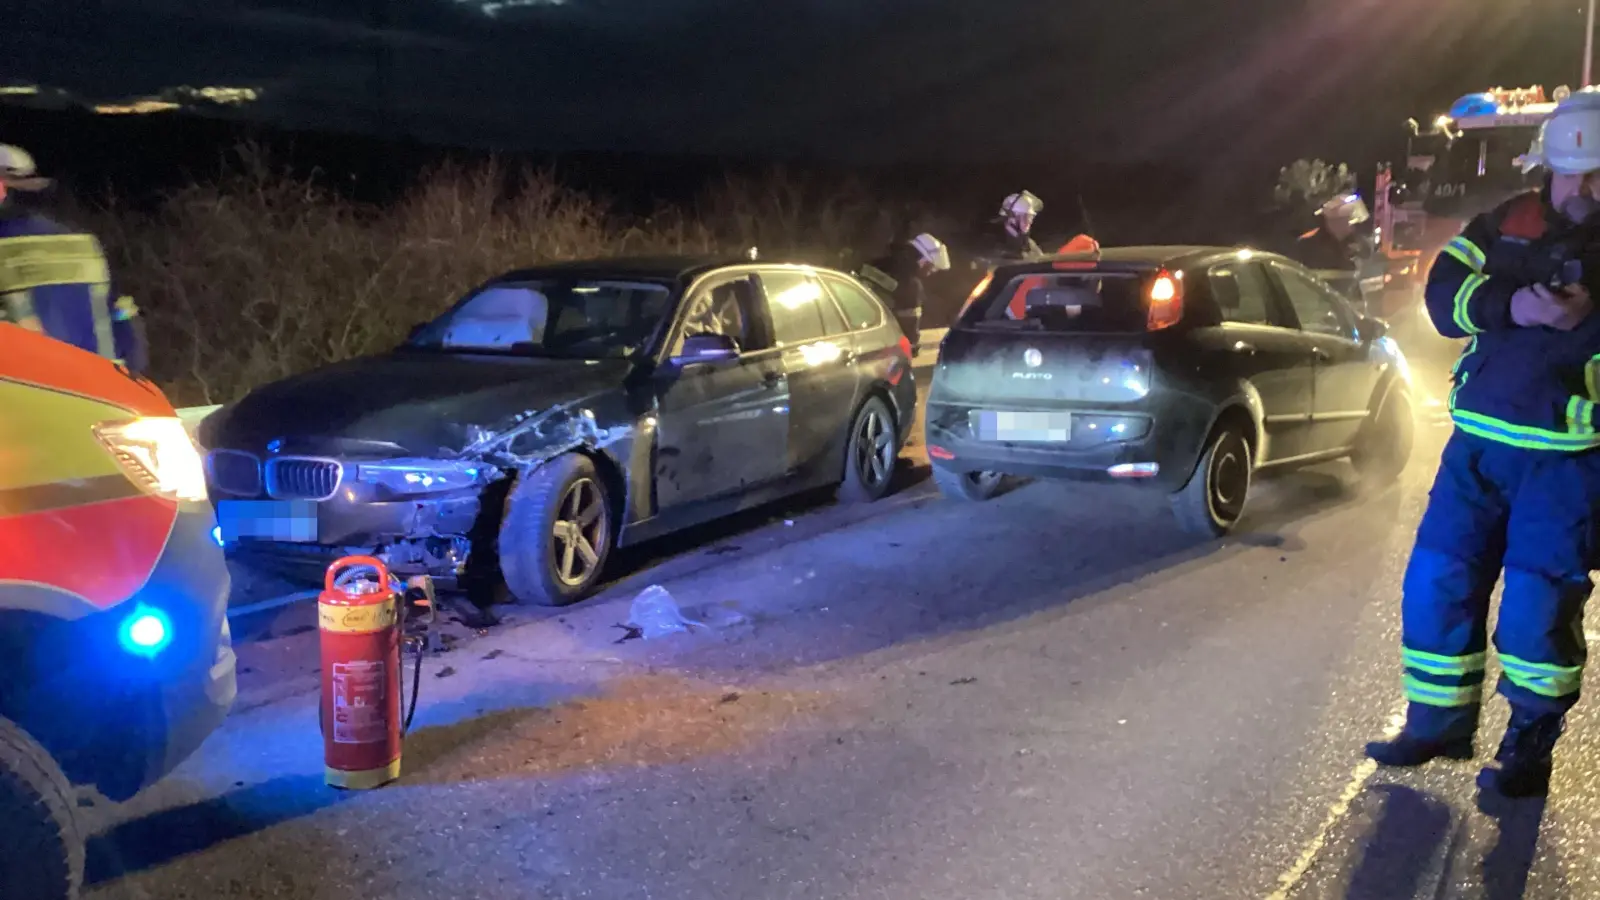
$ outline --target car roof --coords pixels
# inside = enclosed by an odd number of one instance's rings
[[[786,258],[759,259],[751,260],[747,256],[691,255],[668,255],[572,260],[513,270],[493,279],[494,283],[549,277],[594,278],[633,278],[664,281],[686,282],[705,272],[736,266],[766,265],[777,266],[803,264]],[[810,266],[820,271],[841,274],[828,267]]]
[[[1135,246],[1104,247],[1098,252],[1097,261],[1119,267],[1155,269],[1159,268],[1182,269],[1216,262],[1248,252],[1252,260],[1287,261],[1280,255],[1244,247],[1234,247],[1195,245],[1139,245]],[[1084,261],[1086,254],[1054,254],[1035,260],[1012,262],[1000,267],[1008,271],[1026,272],[1048,267],[1059,261]]]

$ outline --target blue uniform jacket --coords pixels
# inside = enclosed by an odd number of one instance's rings
[[[1446,337],[1471,339],[1454,369],[1449,405],[1455,425],[1465,433],[1524,449],[1574,452],[1600,447],[1596,407],[1600,397],[1600,314],[1592,314],[1573,331],[1515,326],[1510,313],[1511,297],[1517,290],[1546,279],[1561,246],[1578,233],[1535,194],[1522,195],[1475,219],[1441,251],[1430,271],[1425,292],[1426,308],[1437,330]]]
[[[107,261],[99,243],[92,235],[71,232],[44,216],[8,209],[0,214],[0,320],[8,319],[68,343],[123,363],[130,371],[143,374],[148,364],[148,352],[135,305],[130,298],[118,298],[112,290]]]

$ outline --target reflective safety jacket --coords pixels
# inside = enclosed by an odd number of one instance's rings
[[[96,426],[148,416],[175,417],[171,404],[151,383],[134,381],[106,360],[16,325],[0,323],[0,524],[0,605],[72,618],[120,604],[144,586],[165,551],[179,513],[179,503],[144,490],[93,430]]]
[[[1564,245],[1572,243],[1580,231],[1554,212],[1537,193],[1528,193],[1474,219],[1461,234],[1446,245],[1431,267],[1425,292],[1426,307],[1437,330],[1445,337],[1471,339],[1454,368],[1449,407],[1456,427],[1478,437],[1524,449],[1573,452],[1600,448],[1600,314],[1592,314],[1570,333],[1544,327],[1519,327],[1511,320],[1511,296],[1522,287],[1547,282]]]
[[[125,365],[131,371],[142,374],[147,368],[147,351],[137,307],[131,297],[113,298],[108,262],[97,239],[90,234],[70,233],[45,217],[0,207],[0,319],[53,337]]]

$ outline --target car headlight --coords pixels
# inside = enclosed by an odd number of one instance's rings
[[[107,422],[94,427],[94,434],[110,452],[131,480],[149,493],[171,500],[182,501],[203,501],[208,498],[203,462],[181,419],[174,417],[144,417],[131,420]]]
[[[357,480],[362,483],[377,485],[395,494],[419,494],[455,490],[477,486],[493,480],[499,475],[499,470],[480,462],[417,459],[413,460],[390,460],[374,463],[362,463],[358,465]]]

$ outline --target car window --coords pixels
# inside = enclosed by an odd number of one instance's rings
[[[814,277],[803,272],[790,270],[762,272],[761,279],[768,302],[768,310],[773,326],[774,337],[779,345],[792,345],[818,340],[825,336],[826,330],[819,303],[824,297],[820,282]]]
[[[769,348],[756,301],[757,291],[752,275],[744,274],[710,279],[700,285],[686,302],[682,329],[671,355],[677,355],[685,338],[696,335],[717,334],[731,337],[743,354]]]
[[[839,302],[848,321],[851,330],[862,330],[877,327],[883,323],[883,309],[880,303],[857,286],[846,280],[834,277],[826,278],[829,288]]]
[[[1332,292],[1309,277],[1293,269],[1278,264],[1275,269],[1301,327],[1306,332],[1333,336],[1350,340],[1354,339],[1353,325]]]
[[[1243,263],[1232,263],[1211,268],[1209,278],[1213,295],[1225,321],[1261,325],[1276,324],[1271,314],[1272,286],[1259,265]]]
[[[468,352],[493,352],[547,356],[593,358],[629,356],[652,342],[671,308],[672,290],[664,283],[561,278],[538,278],[488,285],[418,331],[405,345],[414,349]]]
[[[839,305],[825,290],[816,302],[822,315],[826,335],[830,337],[845,334],[855,329],[846,321]]]

